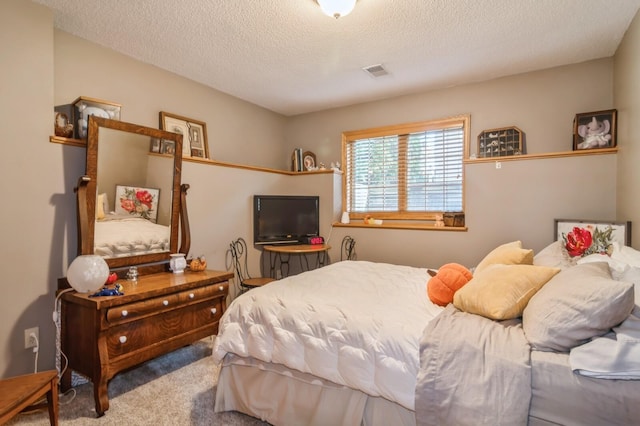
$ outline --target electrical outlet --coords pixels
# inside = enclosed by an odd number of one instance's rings
[[[501,169],[502,165],[501,166],[501,162],[497,161],[495,164],[496,169]]]
[[[32,327],[34,328],[25,329],[24,333],[25,339],[25,349],[36,347],[39,340],[39,327]],[[35,339],[31,335],[35,335]]]

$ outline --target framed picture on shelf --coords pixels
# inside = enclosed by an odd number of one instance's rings
[[[610,254],[613,248],[612,244],[615,242],[621,245],[631,245],[631,222],[617,222],[585,220],[563,219],[554,219],[554,240],[560,241],[563,249],[571,257],[583,257],[592,254],[601,253]]]
[[[87,138],[88,121],[90,116],[96,116],[120,121],[121,105],[110,101],[81,96],[73,102],[75,123],[73,123],[76,129],[74,134],[76,138],[83,139]]]
[[[206,123],[185,117],[161,111],[160,114],[160,123],[161,129],[183,135],[183,140],[182,153],[183,157],[205,158],[209,159],[208,143],[207,138]]]
[[[155,153],[160,153],[161,146],[161,142],[160,139],[156,138],[151,138],[150,143],[150,152]]]
[[[174,155],[175,153],[175,142],[171,140],[167,140],[163,139],[160,143],[160,152],[161,154],[165,154]]]
[[[612,148],[616,146],[617,110],[607,110],[576,114],[573,125],[573,150]]]
[[[303,171],[306,171],[315,170],[317,166],[316,163],[316,157],[314,153],[310,151],[305,151],[302,156],[303,166]]]
[[[157,221],[158,207],[160,189],[137,187],[121,185],[116,185],[116,195],[115,210],[116,214],[123,214],[143,218],[155,223]]]

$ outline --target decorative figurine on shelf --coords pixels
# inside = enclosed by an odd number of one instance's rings
[[[586,124],[578,126],[578,134],[583,138],[582,142],[577,145],[578,149],[583,149],[600,148],[609,146],[612,138],[610,131],[611,126],[609,120],[598,121],[594,115],[591,121]]]
[[[437,227],[443,227],[445,226],[444,219],[444,215],[442,214],[436,214],[435,217],[435,221],[434,226]]]

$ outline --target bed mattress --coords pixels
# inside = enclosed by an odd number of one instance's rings
[[[414,392],[419,365],[419,341],[425,326],[443,309],[429,301],[425,288],[429,277],[426,269],[395,265],[357,261],[344,261],[284,279],[250,291],[235,299],[225,313],[220,323],[220,330],[214,346],[214,357],[220,363],[227,353],[282,365],[294,370],[315,375],[331,382],[397,403],[410,410],[414,409]],[[327,298],[328,294],[341,296]]]
[[[532,395],[529,416],[531,425],[561,424],[566,425],[625,425],[638,424],[640,417],[640,382],[620,380],[596,379],[579,375],[572,372],[569,363],[569,354],[553,352],[531,351],[532,377]]]

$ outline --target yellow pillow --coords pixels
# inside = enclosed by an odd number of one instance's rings
[[[495,320],[502,320],[520,317],[532,296],[561,270],[556,268],[528,265],[509,265],[497,264],[489,266],[481,272],[475,274],[472,280],[454,294],[453,304],[458,309],[467,312],[480,315]]]
[[[523,249],[521,241],[515,241],[513,242],[504,244],[497,247],[484,257],[484,258],[476,267],[474,273],[480,272],[487,267],[494,264],[516,264],[533,265],[534,250],[527,249]]]
[[[105,217],[104,206],[104,199],[106,194],[102,193],[103,194],[98,194],[96,205],[96,219],[100,220],[104,218]]]

